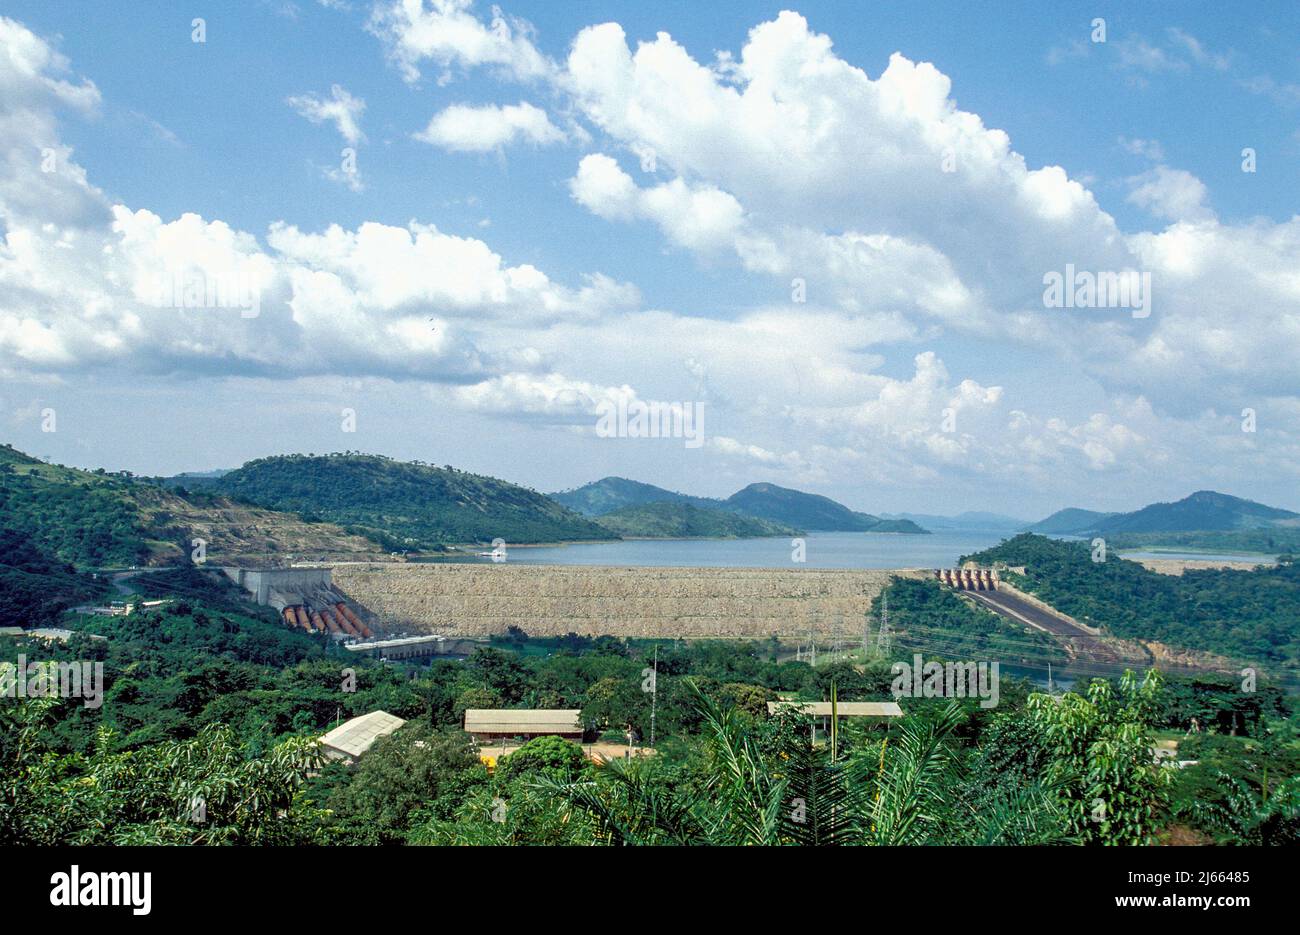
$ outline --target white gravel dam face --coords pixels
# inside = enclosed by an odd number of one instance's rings
[[[333,568],[333,581],[344,593],[371,612],[385,632],[409,631],[461,636],[501,635],[512,624],[535,636],[578,635],[634,637],[720,637],[755,638],[817,634],[831,636],[838,630],[848,639],[861,628],[872,601],[892,576],[929,577],[929,569],[797,569],[450,564],[339,565]]]

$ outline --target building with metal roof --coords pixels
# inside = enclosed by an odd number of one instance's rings
[[[892,718],[900,717],[904,714],[896,702],[839,702],[835,705],[837,716],[843,717]],[[790,710],[818,717],[830,717],[832,713],[832,702],[768,701],[767,706],[769,714],[773,715],[783,710]]]
[[[353,762],[366,752],[381,737],[392,733],[404,724],[404,720],[381,710],[377,710],[351,719],[337,726],[322,737],[320,741],[327,757]]]
[[[580,709],[466,709],[463,728],[481,742],[512,737],[558,736],[570,739],[580,740],[583,733]]]

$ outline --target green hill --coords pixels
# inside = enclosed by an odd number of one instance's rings
[[[1073,508],[1059,511],[1046,519],[1027,528],[1027,532],[1049,535],[1103,536],[1116,548],[1168,547],[1195,550],[1232,550],[1280,553],[1300,551],[1300,514],[1213,491],[1198,491],[1179,501],[1153,504],[1129,513],[1101,513]]]
[[[44,463],[6,445],[0,447],[0,515],[5,526],[29,539],[33,547],[60,560],[82,566],[121,566],[145,562],[150,552],[147,525],[134,495],[133,485],[127,479],[113,475],[87,472]]]
[[[750,515],[809,530],[883,532],[920,534],[928,532],[909,520],[883,520],[878,517],[854,511],[843,505],[826,497],[782,487],[768,483],[756,483],[748,486],[727,499],[726,505]]]
[[[1026,527],[1024,531],[1046,535],[1082,535],[1095,528],[1096,524],[1116,514],[1099,512],[1076,508],[1066,508],[1052,514],[1043,520]]]
[[[550,498],[570,509],[587,516],[600,516],[627,507],[659,502],[685,503],[702,508],[723,508],[723,501],[679,493],[652,485],[615,476],[609,476],[574,489],[551,494]]]
[[[327,523],[309,523],[295,515],[254,507],[211,494],[174,492],[131,475],[88,471],[44,463],[8,446],[0,446],[0,524],[28,538],[34,547],[60,560],[84,568],[99,568],[188,563],[195,538],[204,540],[208,562],[217,563],[247,560],[278,562],[299,558],[381,557],[377,543]]]
[[[0,528],[0,626],[38,627],[56,624],[63,610],[75,602],[100,596],[107,590],[105,582],[78,573],[72,566],[40,548],[26,534],[10,529]]]
[[[1100,534],[1214,531],[1294,526],[1300,525],[1300,514],[1213,491],[1198,491],[1179,501],[1153,504],[1131,513],[1116,514],[1098,522],[1093,529]]]
[[[885,532],[918,534],[928,532],[911,520],[900,517],[886,519],[854,511],[828,498],[766,483],[752,484],[724,500],[688,495],[624,478],[610,476],[575,489],[550,495],[552,499],[584,515],[600,517],[625,508],[655,503],[685,504],[704,510],[720,510],[775,523],[782,529]],[[789,534],[781,532],[755,535]]]
[[[681,502],[655,502],[622,508],[600,516],[596,522],[621,536],[640,538],[742,538],[799,535],[800,531],[790,526],[726,510],[702,508]]]
[[[1051,535],[1102,535],[1203,532],[1283,528],[1300,528],[1300,514],[1213,491],[1198,491],[1179,501],[1155,503],[1129,513],[1102,513],[1074,508],[1064,509],[1029,527],[1024,531]]]
[[[215,489],[259,505],[337,523],[352,531],[396,547],[426,550],[450,543],[489,543],[498,537],[511,544],[617,538],[614,534],[537,492],[495,478],[414,462],[401,462],[374,454],[282,455],[256,460],[224,475]]]

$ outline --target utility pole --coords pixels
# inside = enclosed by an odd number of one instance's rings
[[[654,649],[654,659],[652,667],[652,677],[651,681],[652,695],[652,705],[650,731],[650,748],[654,750],[655,742],[656,706],[657,698],[657,643]]]

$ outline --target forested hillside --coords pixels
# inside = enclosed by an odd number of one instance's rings
[[[596,517],[596,523],[623,537],[665,538],[736,538],[798,535],[800,530],[784,524],[721,509],[703,509],[684,502],[657,502],[626,507]]]
[[[537,492],[490,477],[416,462],[403,462],[376,455],[334,454],[277,456],[253,461],[223,476],[215,489],[265,507],[329,521],[392,546],[420,550],[452,543],[489,543],[498,537],[510,544],[617,538],[615,534]]]
[[[106,583],[77,572],[72,566],[40,548],[24,533],[0,527],[0,626],[38,627],[56,625],[63,610],[74,602],[99,596],[106,592]]]
[[[1250,570],[1189,570],[1180,576],[1159,574],[1110,553],[1104,562],[1093,562],[1089,543],[1059,541],[1023,533],[995,547],[963,558],[987,565],[997,562],[1026,567],[1026,575],[1015,582],[1060,610],[1090,624],[1104,627],[1115,636],[1159,641],[1177,647],[1204,650],[1263,665],[1295,667],[1300,661],[1300,566],[1291,562]]]
[[[751,515],[810,530],[882,532],[919,534],[928,532],[909,520],[885,520],[872,515],[855,511],[829,498],[767,483],[757,483],[748,486],[729,497],[725,503],[730,507]]]
[[[1181,545],[1192,548],[1240,549],[1279,552],[1300,547],[1300,514],[1213,491],[1198,491],[1178,501],[1155,503],[1129,513],[1103,513],[1073,508],[1062,510],[1026,528],[1028,532],[1054,535],[1103,536],[1110,544],[1122,547],[1149,545]]]
[[[123,568],[134,565],[189,564],[196,539],[203,541],[206,560],[216,562],[245,560],[276,563],[305,558],[381,557],[383,547],[376,541],[352,534],[328,522],[307,522],[296,515],[238,503],[225,496],[167,488],[129,475],[84,470],[43,463],[4,445],[0,451],[0,525],[27,536],[35,547],[63,561],[84,568]]]
[[[1092,530],[1102,535],[1236,530],[1296,526],[1300,523],[1300,514],[1213,491],[1198,491],[1176,502],[1151,504],[1135,512],[1111,515],[1097,522]]]
[[[0,447],[0,516],[5,527],[28,536],[36,546],[67,562],[83,566],[122,566],[144,562],[149,555],[148,534],[131,485],[126,479],[45,464],[6,445]]]
[[[550,497],[568,508],[587,516],[595,517],[628,507],[660,502],[686,503],[701,508],[720,508],[724,506],[724,501],[702,497],[697,497],[668,490],[653,485],[618,477],[610,476],[575,489],[553,493]]]

